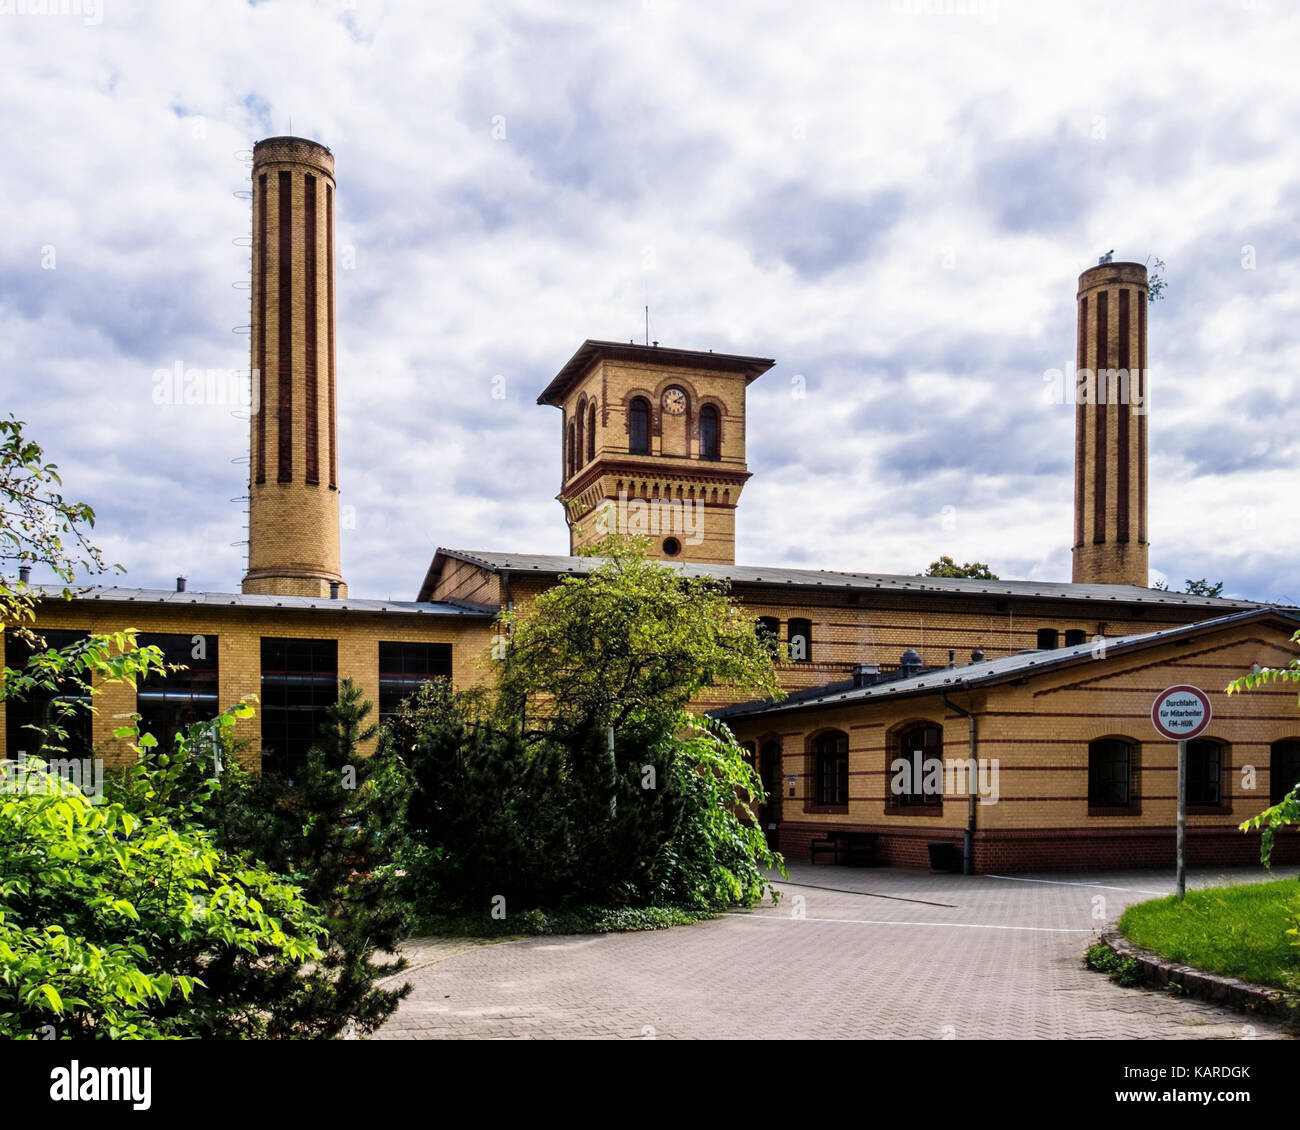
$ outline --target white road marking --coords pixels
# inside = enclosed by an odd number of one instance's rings
[[[1127,888],[1096,883],[1057,881],[997,875],[988,874],[984,877],[1009,881],[1078,887],[1093,887],[1107,890],[1124,891],[1159,896],[1163,896],[1173,893],[1172,891],[1155,891],[1137,888]]]
[[[752,921],[799,922],[813,922],[839,924],[946,927],[956,928],[1058,933],[1079,933],[1090,934],[1096,932],[1092,929],[1072,928],[1053,928],[929,921],[869,920],[816,918],[810,916],[801,918],[767,914],[757,915],[738,912],[726,912],[728,916],[732,916]]]

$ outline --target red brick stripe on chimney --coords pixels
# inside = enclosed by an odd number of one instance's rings
[[[1108,366],[1108,292],[1102,290],[1097,295],[1097,311],[1094,414],[1095,424],[1095,479],[1093,544],[1103,544],[1106,540],[1106,505],[1108,448],[1107,425],[1108,404],[1102,402],[1106,394],[1106,382],[1104,372]]]
[[[313,484],[319,483],[317,337],[318,329],[317,290],[317,253],[316,176],[304,174],[305,243],[304,253],[305,327],[304,363],[305,367],[305,482]]]
[[[278,319],[278,481],[292,481],[292,314],[292,180],[290,171],[279,171],[278,176],[279,193],[278,240],[279,302]]]
[[[1131,377],[1126,376],[1126,383],[1122,386],[1128,395],[1117,406],[1117,541],[1125,542],[1129,541],[1131,440],[1130,433],[1130,407],[1126,400],[1132,396]],[[1127,375],[1130,364],[1130,316],[1129,311],[1130,291],[1122,288],[1119,292],[1118,327],[1118,368]]]

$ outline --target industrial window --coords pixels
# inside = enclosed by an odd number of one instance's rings
[[[756,621],[756,636],[774,658],[779,657],[780,645],[780,620],[775,617],[759,616]]]
[[[588,410],[588,416],[586,442],[586,458],[588,462],[594,460],[595,454],[596,412],[596,407],[593,401]]]
[[[711,405],[706,405],[701,409],[699,426],[700,444],[700,454],[703,459],[719,459],[719,421],[717,409]]]
[[[1273,743],[1270,752],[1270,803],[1276,805],[1300,783],[1300,739],[1285,739]]]
[[[628,411],[629,437],[629,452],[636,454],[649,454],[649,406],[645,398],[637,397],[631,401]]]
[[[576,424],[574,420],[570,420],[568,428],[567,459],[568,476],[572,477],[577,469],[577,443]]]
[[[307,752],[318,739],[321,727],[327,720],[327,708],[337,701],[337,640],[270,638],[261,640],[261,684],[263,771],[282,775],[292,783],[305,763]]]
[[[1081,646],[1087,642],[1087,635],[1085,631],[1078,629],[1071,629],[1065,631],[1064,638],[1064,643],[1066,647]]]
[[[1088,805],[1095,808],[1127,808],[1131,806],[1133,795],[1133,745],[1124,739],[1107,738],[1091,742],[1088,751]]]
[[[92,756],[92,716],[89,711],[90,697],[76,680],[64,679],[51,686],[33,688],[21,698],[6,699],[6,755],[14,760],[19,753],[49,757],[82,758]],[[12,669],[23,669],[33,655],[42,654],[50,650],[60,651],[87,639],[87,632],[75,630],[41,630],[35,634],[44,644],[33,647],[13,629],[5,629],[5,664]],[[62,739],[47,732],[43,734],[32,726],[44,729],[54,724],[66,732]]]
[[[152,673],[138,682],[136,711],[141,715],[140,732],[153,735],[162,749],[170,749],[178,733],[197,722],[215,718],[218,713],[218,637],[214,635],[190,634],[142,634],[138,636],[139,646],[156,646],[162,651],[164,662],[169,665],[183,665],[185,669],[160,674]]]
[[[405,642],[382,642],[378,643],[379,669],[379,717],[381,724],[393,717],[402,701],[419,690],[424,683],[435,678],[451,678],[452,645],[443,643]]]
[[[1057,629],[1053,628],[1040,628],[1037,632],[1037,648],[1041,650],[1049,650],[1058,648],[1059,637],[1059,633]]]
[[[1187,805],[1192,806],[1218,806],[1222,803],[1221,772],[1223,762],[1221,742],[1209,740],[1196,740],[1188,742],[1187,757]]]
[[[789,660],[797,662],[810,662],[812,657],[811,652],[812,645],[811,628],[811,620],[799,618],[791,618],[788,623],[788,634]]]
[[[840,732],[831,732],[818,738],[815,743],[814,762],[815,801],[817,805],[838,806],[848,806],[848,736]]]
[[[930,723],[923,723],[904,730],[898,736],[896,760],[901,759],[906,766],[891,765],[889,786],[891,794],[886,803],[899,807],[931,806],[942,804],[942,773],[933,771],[935,761],[942,767],[943,749],[943,728]]]

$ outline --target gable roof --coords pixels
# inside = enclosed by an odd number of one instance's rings
[[[932,669],[911,677],[857,687],[849,683],[838,683],[791,694],[781,701],[763,700],[723,707],[709,712],[710,716],[724,720],[761,716],[789,714],[865,701],[903,697],[994,684],[1072,665],[1095,662],[1174,640],[1209,634],[1233,625],[1274,621],[1293,634],[1300,629],[1300,610],[1263,606],[1236,613],[1169,629],[1105,639],[1103,655],[1096,657],[1093,643],[1044,651],[1036,651],[991,659],[958,667]]]
[[[1203,608],[1214,613],[1262,607],[1256,602],[1223,598],[1212,598],[1125,585],[1011,580],[990,580],[862,573],[772,567],[664,562],[687,577],[709,577],[737,584],[810,589],[882,592],[1081,600],[1102,603],[1124,603],[1154,606]],[[444,563],[448,558],[463,561],[495,573],[530,573],[543,576],[582,575],[604,564],[605,558],[463,550],[438,548],[419,593],[419,599],[428,600]]]
[[[746,385],[775,365],[774,359],[684,349],[587,339],[556,375],[537,399],[538,404],[558,406],[574,383],[582,378],[596,362],[607,359],[640,362],[676,367],[740,373],[746,376]]]

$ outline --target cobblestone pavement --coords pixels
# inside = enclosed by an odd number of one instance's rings
[[[1092,934],[1131,903],[1172,892],[1171,875],[1141,872],[962,877],[899,869],[862,869],[792,863],[781,903],[669,930],[629,934],[536,938],[485,945],[455,941],[417,940],[407,947],[413,993],[372,1039],[492,1038],[562,1038],[1201,1039],[1286,1038],[1278,1025],[1219,1007],[1114,985],[1079,962]],[[1258,881],[1262,870],[1192,873],[1190,886]]]

